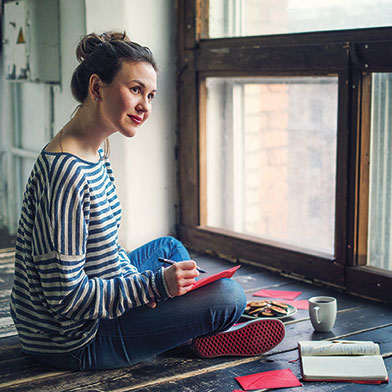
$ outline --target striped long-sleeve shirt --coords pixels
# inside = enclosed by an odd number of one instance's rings
[[[102,159],[97,163],[86,162],[68,153],[48,153],[42,151],[35,164],[26,187],[17,235],[15,262],[15,277],[11,297],[11,314],[17,329],[24,351],[31,354],[68,352],[83,346],[94,338],[100,319],[118,317],[129,309],[154,301],[166,300],[168,295],[163,276],[163,269],[139,273],[131,263],[124,249],[118,245],[118,230],[120,222],[121,210],[115,188],[113,175],[109,162]]]

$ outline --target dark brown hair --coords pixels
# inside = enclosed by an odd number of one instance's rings
[[[80,63],[73,73],[71,84],[71,90],[74,97],[78,102],[83,103],[88,94],[89,79],[92,74],[97,74],[104,83],[111,83],[119,70],[123,61],[128,60],[135,62],[145,62],[151,64],[157,72],[157,65],[149,48],[140,45],[134,42],[130,41],[125,32],[119,32],[109,31],[101,34],[91,33],[81,38],[76,50],[76,55],[77,59]]]

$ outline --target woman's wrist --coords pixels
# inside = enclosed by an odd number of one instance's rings
[[[164,287],[169,298],[174,298],[174,297],[171,293],[169,287],[166,276],[167,270],[166,268],[162,267],[162,268],[163,281]]]

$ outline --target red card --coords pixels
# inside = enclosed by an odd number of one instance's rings
[[[239,264],[238,266],[225,270],[215,274],[208,277],[197,280],[195,284],[190,291],[191,291],[198,288],[213,282],[219,279],[224,278],[231,278],[234,274],[241,266]]]
[[[308,300],[285,300],[285,304],[286,303],[293,306],[297,309],[309,309],[309,304]]]
[[[284,299],[291,300],[295,299],[297,297],[302,293],[300,292],[293,291],[275,290],[263,289],[253,294],[253,296]]]
[[[258,373],[245,376],[235,377],[236,380],[241,386],[244,390],[251,390],[269,388],[278,388],[293,387],[302,386],[302,385],[297,378],[290,369],[282,369],[278,370],[275,370]]]

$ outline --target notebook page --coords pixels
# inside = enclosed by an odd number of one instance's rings
[[[330,341],[303,341],[299,343],[300,351],[302,356],[316,356],[329,355],[327,356],[336,355],[379,355],[380,353],[379,345],[375,343],[370,341],[366,341],[354,343],[345,343],[341,342],[337,343],[334,343]]]
[[[314,357],[306,356],[301,358],[304,379],[309,380],[387,380],[388,376],[382,356],[378,355],[372,355],[370,356],[333,356],[335,357],[319,356]]]

